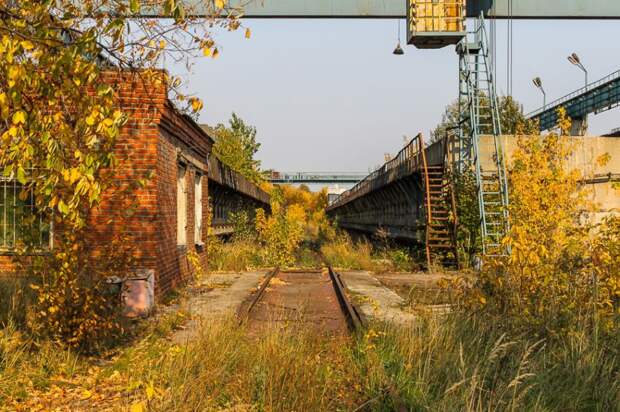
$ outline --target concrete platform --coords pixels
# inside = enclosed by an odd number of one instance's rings
[[[351,299],[367,318],[382,321],[392,322],[400,324],[405,324],[413,322],[416,318],[415,314],[402,310],[405,303],[404,299],[395,292],[386,287],[369,272],[363,271],[340,271],[342,279],[347,289],[350,293]]]
[[[256,272],[228,273],[209,274],[190,292],[190,296],[184,304],[184,308],[189,312],[191,320],[185,325],[184,329],[177,331],[173,336],[173,341],[178,344],[184,344],[196,337],[199,333],[201,320],[233,316],[244,301],[261,283],[267,271]]]

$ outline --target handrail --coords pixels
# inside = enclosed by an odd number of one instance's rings
[[[453,243],[455,247],[454,251],[457,269],[460,269],[458,246],[458,227],[459,223],[457,209],[457,204],[454,181],[454,172],[452,168],[452,162],[450,150],[450,141],[454,139],[454,135],[446,134],[444,138],[444,160],[449,182],[449,187],[453,222],[452,231]]]
[[[357,197],[358,194],[362,192],[375,181],[384,178],[389,179],[391,174],[396,171],[396,179],[404,166],[406,171],[410,171],[416,168],[416,157],[419,157],[419,144],[418,142],[420,135],[418,135],[402,149],[398,153],[395,157],[381,166],[380,168],[376,169],[350,189],[342,193],[329,208],[330,209],[337,207]],[[417,145],[417,150],[414,150]]]
[[[426,158],[425,151],[423,147],[423,138],[420,133],[418,136],[418,145],[420,149],[424,174],[424,179],[426,199],[426,209],[427,225],[425,233],[426,233],[426,253],[427,257],[428,269],[431,270],[431,260],[429,240],[429,232],[431,227],[432,221],[431,201],[430,184],[430,180],[428,176],[428,166]]]

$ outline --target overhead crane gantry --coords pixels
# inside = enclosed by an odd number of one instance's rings
[[[407,5],[405,0],[316,0],[312,1],[304,0],[229,0],[227,7],[243,9],[243,15],[248,18],[405,18],[407,14]],[[482,12],[486,18],[545,19],[620,19],[620,3],[616,0],[468,0],[466,6],[466,17],[477,18]],[[191,13],[198,16],[209,14],[204,8],[204,0],[189,0],[184,3],[191,7]],[[157,16],[157,13],[144,11],[144,15]]]

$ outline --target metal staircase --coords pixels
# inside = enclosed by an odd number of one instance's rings
[[[446,170],[447,163],[436,165],[428,165],[425,154],[425,150],[422,150],[422,162],[421,175],[424,188],[424,201],[426,216],[426,250],[427,264],[429,269],[435,264],[439,264],[445,267],[459,268],[459,261],[456,234],[456,226],[457,222],[456,205],[452,185]],[[446,149],[446,141],[444,141],[444,152]]]
[[[507,175],[501,139],[501,125],[497,98],[488,46],[488,39],[482,14],[475,24],[475,30],[467,35],[457,46],[457,51],[460,57],[459,90],[459,98],[461,135],[457,168],[462,172],[473,166],[478,187],[478,196],[483,252],[484,256],[507,256],[510,252],[509,247],[502,244],[502,240],[509,230],[509,217],[508,212],[509,200]],[[489,151],[481,152],[480,139],[482,135],[492,135],[493,145]]]

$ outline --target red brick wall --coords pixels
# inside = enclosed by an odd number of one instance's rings
[[[175,287],[189,278],[193,269],[186,255],[193,252],[198,254],[202,267],[206,268],[206,250],[198,250],[195,244],[195,179],[197,174],[203,174],[202,189],[202,199],[203,229],[208,215],[208,191],[206,159],[212,144],[205,136],[202,130],[186,117],[180,115],[168,104],[160,126],[160,138],[158,142],[158,161],[157,165],[158,183],[158,213],[160,220],[158,224],[159,229],[158,278],[158,291],[164,292]],[[187,195],[187,207],[186,246],[177,246],[177,175],[180,163],[186,167],[185,184]]]
[[[115,147],[115,153],[118,163],[115,173],[114,180],[116,186],[105,194],[104,201],[95,212],[90,223],[92,241],[94,245],[104,244],[125,235],[133,247],[135,256],[139,268],[157,269],[156,252],[158,246],[157,235],[157,163],[160,120],[166,104],[166,88],[163,82],[158,85],[152,84],[141,77],[140,73],[111,73],[106,76],[115,89],[121,110],[128,116],[128,121],[122,129]],[[145,179],[146,185],[142,187],[136,186],[139,179]]]
[[[196,250],[194,243],[194,177],[197,170],[203,169],[203,226],[205,234],[208,211],[208,191],[206,159],[213,143],[190,118],[177,112],[167,98],[165,84],[146,81],[139,73],[106,73],[103,80],[113,85],[117,93],[119,108],[128,115],[128,122],[122,129],[115,148],[118,164],[114,175],[115,188],[105,193],[103,201],[91,216],[88,236],[95,249],[121,239],[132,247],[136,261],[136,269],[151,269],[155,272],[156,290],[159,296],[187,280],[192,270],[186,255],[193,250],[199,252],[201,263],[206,268],[206,252]],[[180,161],[187,163],[186,186],[188,192],[187,205],[187,248],[177,248],[177,198],[177,167]],[[4,255],[0,257],[0,273],[11,272],[11,256]],[[147,183],[142,187],[136,184],[142,178]]]

